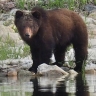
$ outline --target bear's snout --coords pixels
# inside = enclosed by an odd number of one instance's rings
[[[27,27],[26,29],[25,27],[25,32],[24,37],[28,39],[29,38],[31,38],[33,34],[31,28]]]
[[[25,32],[25,36],[26,38],[30,38],[30,34],[26,33]]]

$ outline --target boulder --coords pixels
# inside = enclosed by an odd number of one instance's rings
[[[59,77],[64,76],[68,76],[70,74],[71,75],[75,75],[73,74],[77,75],[78,73],[76,71],[72,70],[66,71],[62,69],[67,69],[65,68],[61,69],[63,68],[61,68],[56,65],[48,65],[44,63],[40,65],[39,65],[37,69],[37,73],[45,76],[50,76],[48,77],[52,76]]]
[[[18,33],[15,33],[13,29],[8,26],[0,25],[0,42],[6,42],[6,40],[11,40],[12,41],[17,45],[24,45],[23,41],[19,39],[21,38],[20,37]],[[14,39],[14,37],[15,37],[15,38]]]
[[[12,76],[17,76],[17,70],[11,70],[7,72],[7,76],[9,77],[10,76],[14,77]]]
[[[48,65],[44,63],[40,65],[39,65],[37,69],[37,73],[42,75],[49,76],[59,76],[68,75],[69,73],[65,71],[56,65]]]

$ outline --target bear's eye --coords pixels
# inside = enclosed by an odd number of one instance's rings
[[[18,10],[15,15],[16,20],[17,19],[22,17],[23,16],[23,12],[19,10]]]

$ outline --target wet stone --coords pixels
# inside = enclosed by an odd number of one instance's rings
[[[15,70],[9,70],[11,71],[7,72],[7,76],[17,76],[17,71]]]
[[[69,70],[69,72],[64,70],[63,71],[64,67],[63,69],[59,67],[56,65],[48,65],[44,63],[40,65],[39,65],[37,69],[38,74],[41,74],[45,76],[50,76],[48,77],[52,76],[56,76],[60,77],[61,76],[68,75],[71,74],[69,75],[77,74],[75,75],[79,74],[77,72],[73,70]],[[65,69],[66,69],[66,68],[65,67]],[[67,68],[67,70],[68,70],[68,69]]]
[[[94,69],[89,69],[91,70],[86,70],[85,73],[88,74],[96,74],[96,70]]]

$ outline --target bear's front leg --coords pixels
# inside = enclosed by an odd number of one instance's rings
[[[35,49],[33,50],[31,50],[32,57],[33,61],[33,64],[31,68],[29,68],[29,71],[36,73],[37,73],[37,69],[40,64],[44,63],[49,64],[51,56],[52,56],[52,50],[50,49],[37,49],[39,50]]]
[[[36,73],[37,72],[37,68],[39,64],[39,51],[40,50],[36,49],[31,48],[31,52],[33,63],[31,67],[30,66],[29,71]]]

